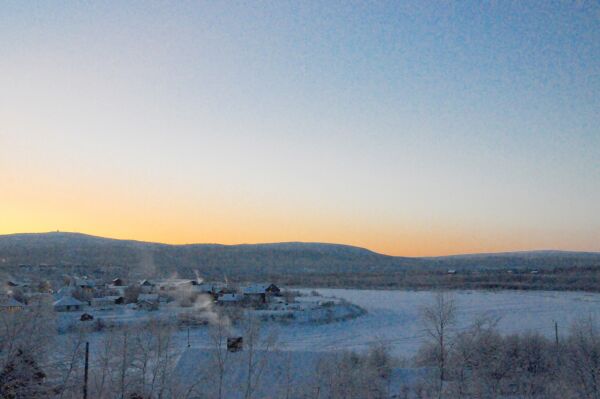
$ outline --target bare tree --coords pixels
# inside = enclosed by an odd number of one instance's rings
[[[129,327],[121,327],[120,330],[115,332],[115,338],[111,353],[112,359],[109,364],[109,375],[112,380],[111,388],[114,392],[114,396],[121,399],[125,399],[129,394],[134,392],[137,387],[132,384],[135,382],[134,373],[135,351],[134,328]]]
[[[223,384],[226,371],[226,367],[228,362],[229,352],[227,349],[226,344],[229,331],[229,319],[223,315],[218,315],[210,326],[209,335],[213,350],[213,360],[215,364],[214,370],[217,372],[217,393],[216,398],[221,399],[223,398]]]
[[[439,379],[438,396],[441,399],[443,395],[444,382],[446,378],[446,363],[450,341],[451,328],[455,326],[456,322],[457,310],[455,300],[450,294],[444,292],[440,292],[436,294],[432,303],[422,308],[421,315],[425,334],[434,345],[434,350],[433,355],[435,358]]]
[[[53,314],[49,301],[41,300],[32,301],[25,309],[12,312],[5,311],[0,313],[0,367],[2,374],[0,381],[1,397],[44,397],[43,390],[49,387],[43,384],[44,375],[43,367],[47,361],[50,345],[56,336],[56,330]]]
[[[244,323],[243,329],[244,345],[244,350],[246,366],[246,375],[244,387],[244,399],[252,399],[253,396],[261,381],[262,374],[267,364],[269,353],[273,351],[277,340],[275,334],[270,334],[264,337],[261,333],[261,323],[259,319],[254,317],[247,317]]]
[[[55,368],[59,371],[60,389],[59,399],[79,396],[81,388],[81,374],[86,338],[85,330],[80,329],[66,337],[66,342],[58,348],[56,356],[57,364]]]
[[[566,342],[565,351],[566,360],[564,377],[571,381],[572,391],[579,397],[589,399],[600,399],[600,334],[596,325],[591,319],[579,321],[572,326],[571,333]]]
[[[115,362],[114,356],[116,343],[118,339],[116,330],[106,330],[102,335],[102,339],[98,342],[96,352],[97,360],[96,358],[95,366],[91,371],[91,388],[92,397],[97,398],[105,398],[110,396],[113,366]]]

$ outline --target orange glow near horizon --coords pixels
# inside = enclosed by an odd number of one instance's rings
[[[259,207],[216,198],[207,198],[203,200],[183,199],[167,195],[148,187],[144,190],[130,191],[123,186],[105,190],[96,184],[87,186],[73,182],[30,181],[26,184],[15,182],[2,198],[2,212],[0,220],[0,234],[43,232],[60,230],[120,239],[130,239],[171,244],[211,243],[230,244],[297,241],[338,243],[362,247],[384,254],[399,256],[436,256],[466,253],[543,249],[561,249],[586,250],[562,239],[551,242],[542,234],[526,230],[520,234],[462,229],[438,223],[427,227],[416,225],[395,226],[382,220],[370,220],[356,216],[332,213],[328,215],[305,209],[295,210],[270,204]],[[79,189],[73,190],[75,184]]]
[[[205,243],[236,244],[296,241],[337,243],[362,247],[384,254],[399,256],[438,256],[456,254],[542,249],[599,250],[593,239],[594,234],[585,231],[565,237],[559,229],[535,229],[492,223],[428,216],[424,213],[414,217],[408,212],[399,216],[394,213],[347,209],[328,199],[307,202],[291,199],[284,201],[274,195],[239,192],[233,189],[201,190],[180,182],[157,185],[152,180],[124,175],[90,174],[75,170],[65,173],[53,166],[45,167],[29,163],[16,168],[0,170],[4,190],[0,200],[0,234],[60,231],[78,232],[105,237],[176,244]]]

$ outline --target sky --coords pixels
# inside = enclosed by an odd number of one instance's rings
[[[40,2],[0,1],[0,233],[72,231],[111,237],[174,243],[251,243],[292,241],[331,242],[355,245],[392,255],[417,256],[541,249],[600,251],[600,4],[594,1],[462,2],[353,2],[347,1],[195,2]]]

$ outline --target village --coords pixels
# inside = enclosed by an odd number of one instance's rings
[[[68,332],[84,326],[97,331],[107,328],[154,320],[159,320],[181,326],[199,326],[209,324],[214,317],[215,312],[226,314],[233,321],[250,312],[264,321],[290,322],[296,320],[302,322],[329,322],[357,317],[362,314],[362,309],[335,298],[324,298],[314,291],[309,293],[283,289],[273,283],[253,283],[205,282],[199,279],[170,278],[156,281],[148,279],[131,281],[118,277],[106,282],[100,282],[87,277],[68,277],[57,291],[47,282],[34,283],[10,279],[4,283],[4,293],[0,298],[0,312],[16,313],[28,308],[42,306],[52,309],[57,321],[58,332]]]

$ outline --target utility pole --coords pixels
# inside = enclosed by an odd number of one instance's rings
[[[560,352],[559,342],[558,329],[558,325],[557,321],[554,321],[555,338],[556,354],[556,363],[559,370],[560,368],[561,359]]]
[[[89,342],[86,342],[85,353],[85,359],[84,378],[83,395],[83,399],[87,399],[88,395],[88,379],[89,359]]]
[[[190,345],[190,328],[188,325],[187,332],[187,346],[189,349]]]

